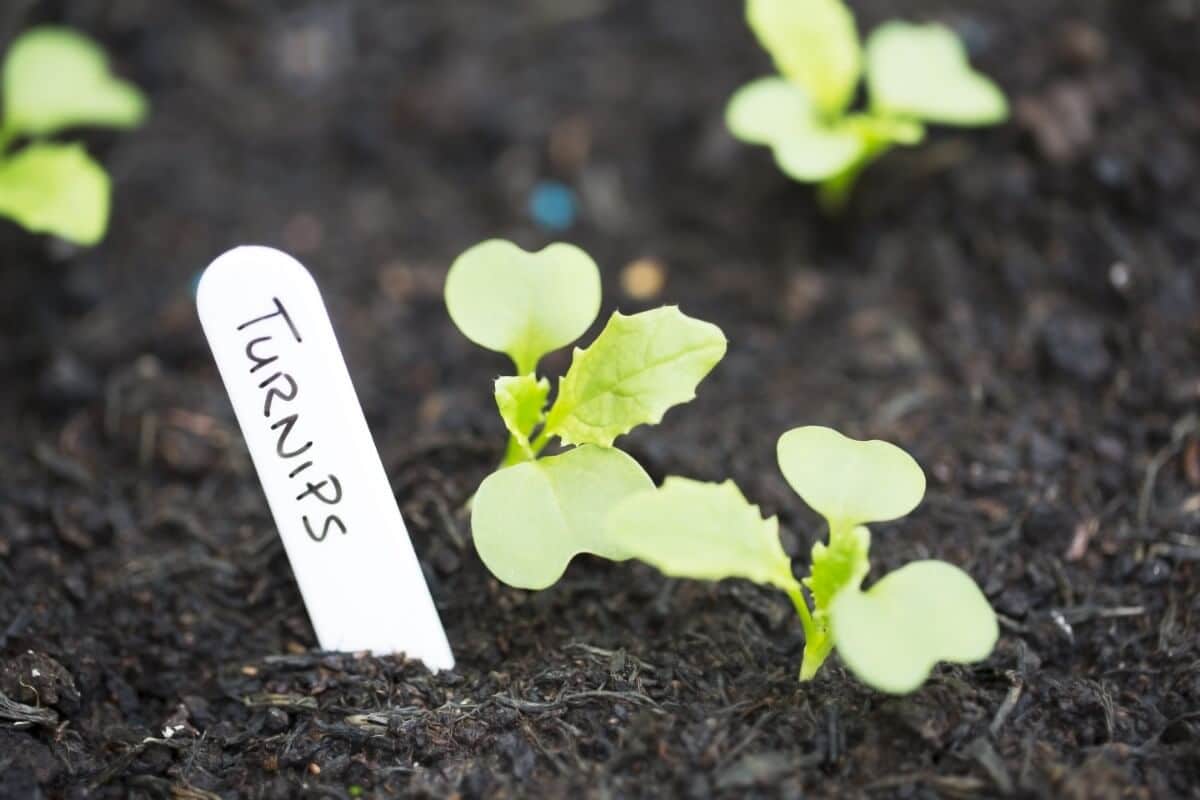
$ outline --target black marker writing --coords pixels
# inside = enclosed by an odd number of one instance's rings
[[[270,313],[260,317],[255,318],[237,326],[237,330],[241,331],[255,324],[277,317],[281,317],[286,322],[294,337],[297,343],[301,343],[303,340],[297,328],[282,303],[278,298],[272,298],[273,302],[276,307],[276,311]]]
[[[339,528],[342,534],[348,533],[346,527],[340,518],[334,515],[327,516],[321,531],[319,534],[315,533],[306,514],[302,520],[307,533],[314,541],[319,542],[323,541],[328,534],[331,527],[335,526]]]
[[[278,346],[270,321],[277,320],[283,323],[296,343],[303,343],[299,328],[278,297],[272,299],[275,310],[238,325],[236,330],[243,331],[255,326],[255,337],[246,342],[244,352],[250,365],[248,371],[251,376],[269,365],[275,367],[269,377],[257,382],[257,388],[263,390],[263,416],[270,421],[269,429],[276,433],[275,453],[287,468],[289,480],[295,480],[319,461],[319,455],[310,455],[316,444],[311,440],[302,438],[297,429],[303,429],[302,410],[291,405],[302,396],[300,384],[284,367]],[[294,501],[308,505],[315,501],[326,506],[335,506],[343,501],[343,485],[335,474],[329,473],[323,480],[303,480],[303,489]],[[302,514],[301,520],[307,534],[314,542],[323,542],[333,528],[345,535],[349,529],[341,517],[331,513],[325,516],[318,532],[307,514]],[[289,413],[274,418],[278,402],[287,405]],[[301,456],[307,456],[297,464]]]

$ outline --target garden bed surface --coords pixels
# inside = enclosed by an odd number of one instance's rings
[[[0,797],[690,796],[1200,798],[1200,102],[1196,20],[1186,3],[851,1],[865,30],[892,14],[952,23],[1013,100],[1014,121],[996,129],[939,132],[922,148],[894,153],[867,172],[844,219],[821,217],[809,189],[784,179],[765,152],[735,143],[723,129],[722,106],[733,89],[770,69],[731,0],[573,0],[569,2],[44,2],[28,19],[67,22],[99,38],[153,101],[153,119],[139,132],[88,137],[115,177],[114,225],[101,248],[72,252],[3,227],[0,260],[0,476]],[[939,668],[924,689],[902,698],[866,690],[833,657],[813,683],[797,682],[803,635],[785,595],[749,584],[672,581],[643,565],[578,558],[558,585],[538,594],[504,588],[483,569],[471,545],[465,503],[504,448],[489,387],[506,362],[473,346],[451,326],[440,297],[447,265],[468,245],[499,235],[533,248],[559,237],[583,245],[602,265],[606,315],[670,302],[725,329],[730,350],[691,404],[622,440],[652,475],[736,480],[750,499],[781,519],[785,547],[801,561],[822,531],[774,465],[774,440],[789,427],[817,423],[902,444],[927,469],[929,494],[912,516],[874,530],[874,577],[915,558],[940,557],[968,569],[1001,614],[1001,643],[984,664]],[[458,658],[457,670],[436,675],[402,659],[317,653],[315,638],[193,310],[193,278],[218,253],[240,242],[278,245],[304,260],[321,283],[385,464]],[[565,235],[538,231],[525,213],[531,188],[543,178],[567,182],[580,196],[580,222]],[[657,299],[635,300],[620,283],[624,264],[657,258],[667,279]],[[565,351],[543,361],[550,376],[569,364]]]

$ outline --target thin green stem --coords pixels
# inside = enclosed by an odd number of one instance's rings
[[[519,357],[510,355],[513,359],[518,375],[534,374],[541,356],[531,356],[527,354],[521,354]]]
[[[532,457],[519,440],[514,436],[510,434],[504,458],[500,468],[535,459],[543,452],[553,434],[544,426],[537,436],[529,444],[529,448],[532,452]]]
[[[793,578],[787,585],[783,587],[792,601],[799,617],[806,637],[806,643],[813,641],[816,634],[816,628],[807,601],[800,583]]]
[[[510,434],[507,445],[505,455],[500,465],[500,469],[530,460],[529,457],[521,443],[516,436]]]
[[[548,444],[552,434],[547,427],[543,428],[530,444],[535,457],[539,456]]]

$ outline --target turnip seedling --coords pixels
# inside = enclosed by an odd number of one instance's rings
[[[134,86],[110,75],[104,51],[91,40],[66,28],[40,27],[26,32],[11,45],[2,66],[3,116],[0,125],[0,213],[32,232],[52,234],[81,245],[93,245],[103,237],[108,223],[111,190],[109,175],[79,145],[45,141],[51,136],[67,128],[80,127],[132,128],[141,123],[146,113],[146,100]],[[29,140],[25,146],[11,153],[11,146],[18,140]]]
[[[747,22],[774,62],[780,75],[756,79],[734,93],[726,109],[727,126],[739,140],[770,147],[782,172],[799,181],[818,184],[818,197],[828,211],[842,208],[857,177],[866,166],[895,145],[915,145],[925,137],[924,122],[963,126],[995,125],[1008,117],[1008,106],[1004,94],[991,80],[971,69],[963,44],[949,28],[939,24],[915,25],[892,20],[872,32],[863,51],[852,12],[841,0],[746,0]],[[850,110],[863,72],[870,100],[866,110]]]
[[[777,519],[765,519],[732,482],[717,484],[667,477],[661,488],[644,490],[622,501],[607,518],[608,539],[625,548],[625,552],[673,576],[709,580],[742,578],[783,589],[793,601],[807,638],[799,679],[811,680],[835,646],[844,663],[865,683],[884,692],[905,693],[920,687],[938,661],[969,663],[988,657],[999,635],[996,616],[976,583],[959,568],[941,561],[917,561],[895,570],[864,591],[860,587],[869,569],[870,533],[865,525],[903,517],[922,500],[926,477],[917,463],[904,450],[883,441],[854,441],[829,428],[810,426],[788,431],[778,442],[778,462],[790,486],[829,523],[829,541],[814,544],[809,575],[801,582],[793,576],[791,562],[779,543]]]
[[[445,298],[450,317],[471,342],[511,357],[517,374],[495,380],[495,402],[510,436],[502,467],[483,481],[472,502],[471,527],[476,548],[488,569],[506,584],[537,590],[555,583],[575,555],[584,551],[619,561],[630,555],[608,536],[604,521],[611,508],[625,497],[654,486],[635,459],[613,446],[614,440],[639,425],[658,423],[669,408],[694,398],[696,386],[725,354],[726,340],[717,326],[688,317],[672,305],[627,316],[615,312],[590,347],[574,350],[572,363],[549,404],[550,382],[536,373],[541,356],[572,343],[595,321],[601,302],[600,274],[593,260],[581,249],[561,242],[531,254],[507,241],[491,240],[469,249],[454,262],[446,279]],[[571,449],[542,458],[543,450],[555,439]]]

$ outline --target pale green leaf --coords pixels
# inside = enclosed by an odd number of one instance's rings
[[[535,457],[529,443],[529,438],[533,430],[544,419],[544,410],[550,387],[550,382],[546,378],[538,379],[533,373],[520,376],[506,376],[497,379],[495,383],[495,397],[498,409],[506,427],[530,460]]]
[[[889,574],[865,592],[849,589],[837,595],[831,607],[832,628],[837,650],[844,663],[865,683],[883,692],[902,693],[913,691],[922,684],[938,661],[969,663],[983,660],[990,654],[998,638],[998,621],[985,596],[970,576],[956,566],[940,561],[917,561]]]
[[[747,0],[747,21],[762,45],[772,57],[779,72],[806,92],[822,118],[833,119],[842,114],[852,99],[862,71],[862,54],[854,18],[848,7],[839,0]]]
[[[972,69],[962,42],[949,28],[939,24],[916,25],[894,21],[882,25],[872,33],[867,46],[867,78],[872,108],[882,113],[915,117],[938,123],[967,126],[996,124],[1008,117],[1008,103],[1001,89],[990,79]]]
[[[891,520],[909,513],[922,500],[926,484],[924,472],[912,457],[898,446],[878,440],[862,441],[851,439],[832,429],[818,426],[807,426],[788,431],[778,440],[777,451],[779,465],[787,481],[809,506],[826,519],[832,531],[852,528],[861,524]]]
[[[575,554],[587,552],[617,561],[631,556],[622,545],[609,539],[604,520],[615,505],[634,493],[654,488],[651,480],[635,460],[620,450],[584,445],[561,454],[504,468],[490,475],[479,488],[473,501],[471,523],[475,546],[484,564],[499,580],[519,588],[544,589],[558,580]]]
[[[694,398],[696,386],[722,358],[726,349],[726,340],[718,326],[686,316],[673,305],[627,316],[615,312],[602,332],[586,350],[575,349],[572,365],[560,382],[558,396],[547,417],[546,430],[562,438],[565,443],[611,445],[614,439],[639,425],[658,423],[669,408]]]
[[[108,223],[110,198],[110,180],[106,172],[79,145],[31,144],[5,160],[0,160],[0,215],[10,218],[28,230],[37,233],[48,233],[81,245],[93,245],[103,238]]]
[[[839,123],[828,127],[818,119],[804,91],[782,78],[770,77],[752,81],[733,95],[726,109],[726,122],[731,132],[742,141],[770,146],[782,172],[799,181],[815,182],[827,179],[845,171],[862,157],[865,141],[856,129]]]
[[[788,140],[777,145],[773,150],[776,163],[782,172],[799,182],[820,182],[844,173],[862,163],[866,152],[863,140],[848,127],[840,125],[832,129],[813,129],[809,136]]]
[[[781,547],[776,517],[764,519],[758,507],[748,502],[734,482],[708,483],[668,476],[661,488],[632,495],[615,508],[608,520],[610,539],[621,544],[632,556],[648,563],[670,576],[707,580],[743,578],[789,590],[795,584],[789,558]]]
[[[772,76],[754,80],[740,88],[731,98],[726,109],[726,123],[731,132],[743,142],[773,146],[777,143],[809,135],[812,129],[820,125],[810,101],[804,91],[785,79]]]
[[[489,240],[474,246],[459,256],[450,269],[445,286],[445,299],[450,316],[466,337],[484,348],[509,354],[521,375],[533,372],[542,355],[570,344],[580,336],[596,318],[601,303],[601,288],[599,271],[594,261],[582,250],[570,244],[556,243],[532,254],[506,240]]]
[[[30,30],[15,41],[9,49],[3,65],[3,130],[10,135],[45,136],[69,127],[86,126],[129,128],[140,124],[146,115],[147,104],[142,94],[135,86],[111,75],[105,52],[90,39],[69,29],[47,26]]]

